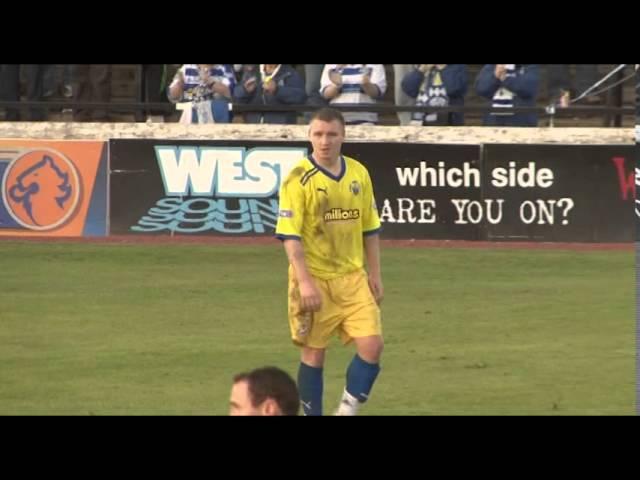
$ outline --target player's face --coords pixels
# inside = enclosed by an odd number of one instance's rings
[[[313,155],[316,160],[322,163],[329,164],[337,161],[341,151],[341,147],[345,137],[344,127],[339,121],[335,120],[329,122],[317,119],[311,121],[309,134],[311,143],[313,148]]]

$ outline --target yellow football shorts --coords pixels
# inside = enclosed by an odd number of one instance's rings
[[[338,334],[343,344],[347,344],[356,338],[382,334],[380,310],[369,287],[367,274],[363,269],[333,280],[322,280],[314,277],[316,285],[321,292],[322,300],[321,311],[310,313],[302,312],[297,281],[290,265],[289,270],[288,303],[289,322],[293,343],[299,346],[306,346],[314,348],[326,348],[333,334]]]

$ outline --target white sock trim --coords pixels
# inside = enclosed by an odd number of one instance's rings
[[[338,408],[335,413],[336,416],[355,416],[361,404],[358,399],[349,393],[345,388]]]

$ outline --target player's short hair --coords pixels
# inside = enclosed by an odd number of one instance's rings
[[[234,384],[243,381],[247,382],[250,399],[253,406],[257,407],[269,398],[275,400],[284,415],[293,416],[298,415],[300,402],[298,390],[295,382],[289,374],[276,367],[262,367],[249,372],[240,373],[234,376],[233,381]]]
[[[337,121],[345,128],[345,122],[344,117],[341,112],[335,109],[326,107],[320,109],[316,111],[311,115],[310,122],[314,120],[319,120],[327,122]]]

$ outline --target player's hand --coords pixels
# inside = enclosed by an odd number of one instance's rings
[[[312,279],[308,281],[299,283],[299,289],[301,300],[301,307],[304,312],[316,312],[320,310],[322,301],[320,292]]]
[[[380,305],[384,297],[384,289],[382,281],[380,277],[370,274],[368,277],[368,281],[370,289],[374,297],[377,304]]]
[[[431,64],[420,64],[420,65],[418,69],[424,74],[425,74],[435,65]]]

